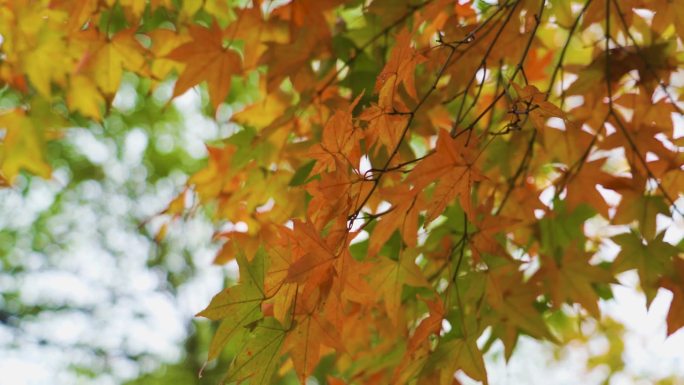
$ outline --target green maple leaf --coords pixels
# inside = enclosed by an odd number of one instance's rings
[[[657,235],[654,239],[647,243],[634,232],[617,235],[612,238],[621,248],[621,251],[614,262],[614,267],[617,273],[633,269],[636,269],[639,276],[641,287],[645,294],[648,306],[655,297],[660,286],[660,280],[662,276],[671,271],[673,262],[673,257],[677,255],[678,249],[674,246],[664,241],[664,231]]]
[[[245,335],[249,325],[262,318],[261,303],[265,298],[263,283],[265,270],[264,260],[265,254],[264,250],[259,250],[252,261],[247,261],[245,254],[241,252],[236,256],[240,269],[240,283],[221,292],[214,297],[207,308],[196,315],[215,320],[223,320],[213,338],[209,349],[208,360],[216,358],[226,344]]]
[[[271,379],[279,361],[279,354],[286,335],[288,330],[282,327],[278,321],[269,317],[255,327],[254,332],[250,334],[244,344],[243,348],[235,358],[224,380],[227,382],[236,381],[238,384],[248,380],[250,385],[266,385],[271,383]]]

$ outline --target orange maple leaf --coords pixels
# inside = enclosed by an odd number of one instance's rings
[[[663,279],[663,287],[671,291],[673,295],[673,297],[667,317],[667,335],[669,336],[673,334],[684,326],[684,259],[680,258],[676,258],[674,261],[674,276]]]
[[[468,146],[465,135],[458,139],[451,138],[447,130],[439,130],[435,153],[421,161],[413,170],[407,179],[410,183],[414,184],[416,189],[423,189],[432,182],[437,182],[434,194],[428,204],[426,222],[430,222],[438,217],[452,200],[458,197],[465,212],[471,217],[474,213],[470,196],[473,183],[483,180],[484,176],[477,170],[474,163],[477,157],[473,140]]]
[[[182,94],[192,87],[204,81],[208,83],[209,93],[213,107],[217,108],[223,101],[230,91],[232,76],[241,74],[242,69],[241,58],[239,54],[228,46],[224,46],[221,31],[217,23],[213,23],[210,29],[195,25],[190,25],[189,30],[192,40],[176,48],[167,55],[168,58],[184,63],[185,68],[178,78],[174,90],[174,97]]]
[[[424,204],[416,189],[411,190],[407,185],[403,184],[384,190],[383,194],[390,198],[393,205],[389,212],[383,215],[370,236],[368,254],[372,256],[376,254],[387,241],[395,230],[399,230],[405,243],[410,247],[415,247],[417,243],[418,219],[418,215]]]
[[[396,44],[387,63],[378,77],[375,86],[375,92],[379,92],[387,82],[395,81],[394,82],[403,84],[407,92],[412,98],[417,99],[417,94],[415,86],[415,70],[417,65],[427,60],[424,56],[418,53],[412,46],[409,31],[405,29],[400,32],[396,38]],[[396,75],[396,79],[391,78]]]

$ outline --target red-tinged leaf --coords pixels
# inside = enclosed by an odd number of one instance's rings
[[[331,258],[321,259],[316,253],[306,253],[289,266],[287,273],[287,277],[285,281],[286,283],[290,283],[294,282],[299,283],[304,283],[311,276],[323,268],[327,268],[332,262]]]
[[[253,6],[239,11],[240,22],[236,22],[229,24],[223,34],[223,36],[229,39],[241,40],[244,44],[243,54],[245,69],[252,69],[256,67],[261,56],[268,48],[264,41],[276,39],[282,39],[283,31],[276,25],[265,22],[261,7],[254,1]]]
[[[684,325],[684,288],[681,286],[666,285],[665,287],[669,289],[673,293],[673,298],[667,316],[667,335],[669,336],[681,329]]]
[[[305,29],[301,29],[295,33],[290,42],[286,43],[280,42],[267,42],[268,47],[264,52],[258,64],[264,65],[268,65],[267,86],[267,91],[270,93],[275,91],[285,78],[290,77],[291,79],[299,76],[305,81],[296,84],[304,88],[314,88],[314,78],[309,63],[309,59],[316,56],[322,51],[326,50],[328,45],[327,42],[322,42],[323,37]]]
[[[216,237],[227,240],[218,251],[213,262],[215,264],[225,264],[235,259],[238,254],[243,253],[245,254],[247,259],[250,260],[254,257],[261,245],[259,239],[249,235],[250,234],[234,231],[219,233]]]

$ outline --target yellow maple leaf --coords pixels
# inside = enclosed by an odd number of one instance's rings
[[[45,178],[49,178],[51,174],[51,168],[44,159],[43,150],[44,145],[42,137],[38,129],[34,126],[32,121],[23,110],[18,109],[14,109],[6,113],[0,115],[0,128],[5,130],[3,142],[0,145],[0,170],[3,178],[12,183],[21,170],[25,170]]]
[[[99,121],[101,120],[102,116],[101,110],[104,103],[104,99],[97,89],[95,83],[89,78],[85,76],[76,74],[70,78],[70,86],[67,90],[67,103],[72,110],[76,110],[87,116]]]
[[[108,97],[113,96],[119,88],[124,69],[144,73],[146,62],[144,49],[136,39],[134,29],[127,29],[119,32],[110,38],[91,30],[84,31],[78,38],[88,46],[77,69],[78,74],[82,72],[90,76],[102,92]]]

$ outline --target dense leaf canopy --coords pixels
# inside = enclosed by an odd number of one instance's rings
[[[510,357],[520,334],[555,342],[566,341],[560,318],[573,314],[600,318],[600,299],[609,299],[618,274],[635,269],[649,303],[662,287],[674,294],[667,319],[668,335],[684,326],[684,261],[678,237],[666,225],[681,218],[680,195],[684,193],[681,96],[684,23],[684,3],[665,0],[502,0],[496,1],[326,0],[260,1],[182,0],[8,0],[0,1],[0,81],[2,85],[0,181],[10,187],[24,171],[49,179],[52,161],[44,148],[68,127],[106,120],[125,74],[136,75],[148,95],[169,100],[191,90],[200,90],[212,116],[229,119],[223,140],[207,144],[208,162],[161,214],[172,221],[202,206],[211,212],[224,245],[215,258],[218,264],[238,261],[240,281],[217,294],[200,316],[221,321],[208,354],[211,361],[227,347],[235,354],[225,380],[267,385],[292,368],[303,384],[311,374],[331,384],[453,384],[456,371],[487,384],[482,352],[499,339]]]

